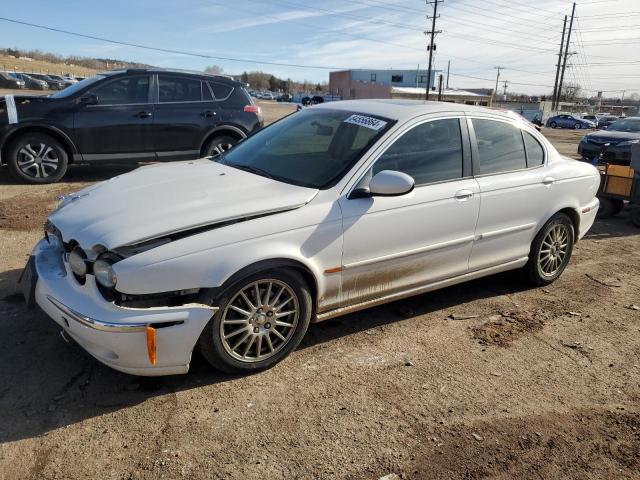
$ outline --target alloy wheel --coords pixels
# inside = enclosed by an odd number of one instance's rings
[[[59,158],[55,150],[52,146],[45,143],[27,143],[18,150],[17,167],[26,175],[33,178],[45,178],[55,173],[59,167]]]
[[[292,337],[298,324],[300,313],[299,301],[297,296],[291,287],[284,282],[274,279],[265,279],[253,282],[243,287],[232,297],[224,311],[220,324],[220,337],[225,351],[234,358],[240,361],[250,363],[262,361],[272,357],[285,347]]]
[[[223,153],[227,151],[234,146],[230,143],[226,142],[221,142],[223,143],[219,143],[214,146],[213,151],[214,155],[218,155]]]
[[[542,243],[538,257],[538,266],[543,275],[547,277],[553,277],[563,266],[566,259],[569,246],[569,235],[570,233],[566,225],[555,225],[549,230]]]

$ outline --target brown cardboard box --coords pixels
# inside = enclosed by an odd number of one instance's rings
[[[610,165],[607,169],[607,182],[604,190],[606,193],[628,197],[631,193],[634,171],[632,168],[626,166]]]

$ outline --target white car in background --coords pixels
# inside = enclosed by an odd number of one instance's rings
[[[557,279],[568,264],[574,243],[592,226],[598,207],[599,174],[592,165],[564,158],[530,124],[516,114],[453,104],[388,100],[334,102],[307,108],[263,129],[216,158],[149,166],[95,185],[64,198],[46,225],[46,237],[36,245],[21,279],[28,304],[36,302],[64,331],[98,360],[118,370],[142,376],[187,373],[194,348],[199,348],[212,365],[229,373],[266,369],[286,357],[300,342],[311,323],[506,270],[521,269],[533,285],[546,285]]]

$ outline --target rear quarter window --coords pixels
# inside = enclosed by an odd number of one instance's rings
[[[529,132],[523,131],[523,135],[525,144],[527,165],[528,168],[536,167],[542,165],[544,162],[544,150],[542,146]]]
[[[227,98],[231,94],[233,90],[232,86],[216,82],[209,81],[208,83],[211,89],[216,100],[223,100]]]

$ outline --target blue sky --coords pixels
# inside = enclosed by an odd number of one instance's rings
[[[275,0],[267,2],[256,0],[159,0],[65,1],[23,0],[19,2],[3,2],[1,16],[102,37],[207,55],[247,59],[268,62],[347,68],[426,68],[425,36],[427,7],[421,0],[353,0],[347,1]],[[452,61],[450,86],[459,88],[493,87],[497,65],[505,67],[501,79],[508,81],[508,92],[548,93],[554,81],[554,66],[564,15],[570,12],[571,2],[562,0],[538,0],[534,3],[523,0],[446,0],[439,12],[435,68],[446,69],[447,60]],[[580,83],[585,90],[606,90],[612,95],[640,93],[640,2],[636,0],[587,0],[578,3],[576,29],[566,81]],[[278,66],[201,58],[157,52],[70,36],[0,21],[0,46],[43,50],[68,55],[111,57],[166,67],[202,69],[211,64],[220,65],[227,73],[238,73],[244,70],[262,70],[298,80],[322,81],[328,79],[328,69]]]

